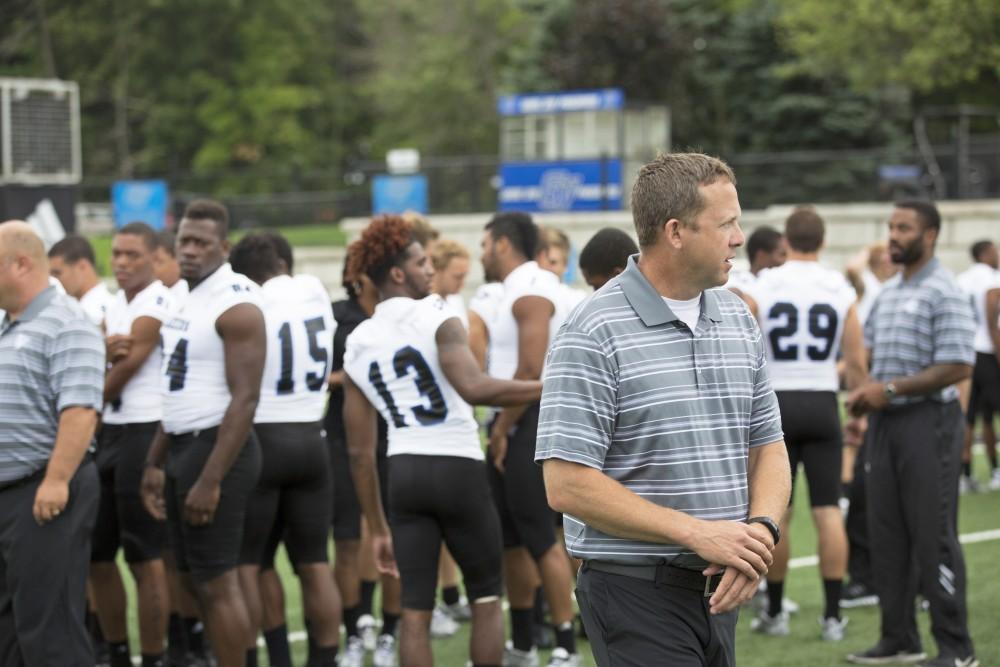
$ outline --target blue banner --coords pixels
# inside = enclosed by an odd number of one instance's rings
[[[548,162],[505,163],[501,165],[500,174],[502,183],[499,194],[499,209],[534,212],[600,210],[616,210],[622,208],[622,162],[616,159]]]
[[[498,101],[498,111],[501,116],[510,116],[534,114],[616,110],[624,107],[624,94],[621,89],[610,88],[608,89],[571,91],[555,93],[515,95],[501,96]]]
[[[372,183],[372,210],[374,215],[385,214],[398,214],[407,211],[412,211],[424,214],[428,212],[428,183],[427,178],[424,174],[401,175],[387,175],[383,174],[375,176]]]
[[[116,229],[132,222],[143,222],[158,231],[165,228],[169,202],[168,188],[166,182],[161,180],[143,180],[141,181],[118,181],[113,184],[112,189],[113,222]]]

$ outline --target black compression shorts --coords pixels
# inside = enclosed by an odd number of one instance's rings
[[[361,521],[362,513],[351,473],[346,441],[341,434],[327,433],[334,482],[333,513],[333,534],[335,540],[358,540],[361,536]],[[376,452],[376,459],[383,508],[388,508],[388,483],[387,443],[380,419],[379,439]]]
[[[429,611],[434,608],[440,550],[442,538],[461,570],[467,594],[471,602],[501,594],[502,545],[499,521],[492,501],[484,462],[462,457],[409,455],[397,455],[389,458],[391,485],[388,509],[395,554],[401,577],[403,608]]]
[[[161,558],[167,539],[166,525],[148,513],[142,504],[139,492],[146,456],[157,430],[158,422],[119,425],[104,424],[99,434],[96,461],[100,483],[100,498],[97,518],[91,541],[91,562],[114,562],[119,547],[123,548],[127,563],[138,563]]]
[[[973,374],[969,405],[966,415],[968,425],[973,425],[978,417],[988,420],[992,420],[995,414],[1000,413],[1000,364],[995,354],[977,352],[975,365]]]
[[[842,437],[836,392],[822,391],[780,391],[775,393],[778,400],[785,440],[792,472],[793,491],[799,463],[803,464],[809,489],[811,507],[838,506],[841,485]]]
[[[253,431],[222,481],[220,498],[212,523],[202,526],[191,526],[184,518],[184,505],[188,492],[197,480],[214,446],[218,427],[170,437],[166,470],[166,486],[164,497],[166,502],[171,546],[175,556],[178,571],[189,572],[195,581],[202,582],[215,578],[236,567],[239,563],[242,547],[246,509],[260,474],[261,464],[260,446]]]

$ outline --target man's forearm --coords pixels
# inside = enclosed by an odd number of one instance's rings
[[[791,485],[790,466],[786,447],[783,441],[773,443],[750,449],[748,464],[749,501],[749,516],[766,516],[779,523],[786,511],[790,499]]]
[[[893,380],[897,394],[907,396],[918,396],[925,395],[949,386],[969,377],[973,368],[967,364],[939,364],[933,365],[914,375]]]
[[[94,409],[82,407],[70,407],[63,410],[60,415],[56,441],[46,469],[45,478],[67,482],[73,477],[92,441],[97,423],[97,413]]]
[[[160,423],[154,436],[146,457],[146,464],[159,467],[163,467],[166,459],[167,450],[169,443],[169,439]]]
[[[374,449],[358,453],[353,449],[350,453],[350,472],[357,492],[359,503],[370,528],[375,532],[386,532],[388,523],[382,506],[377,469],[375,462]]]
[[[206,462],[199,477],[213,483],[220,483],[241,451],[249,436],[257,403],[257,396],[241,398],[233,397],[223,417],[212,452]]]

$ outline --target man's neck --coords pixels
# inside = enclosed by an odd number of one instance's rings
[[[529,261],[525,258],[513,258],[504,263],[501,269],[499,279],[501,283],[515,270]]]
[[[789,249],[787,257],[787,261],[817,262],[819,261],[819,256],[818,252],[800,252]]]
[[[690,284],[690,275],[685,271],[676,269],[677,263],[655,253],[640,252],[638,267],[640,271],[661,296],[676,300],[689,300],[697,297],[704,291],[702,287]]]
[[[915,275],[927,265],[934,257],[933,252],[929,252],[916,262],[912,264],[903,265],[903,278],[908,280]]]
[[[44,291],[49,288],[48,278],[44,277],[30,285],[26,286],[19,296],[18,300],[12,307],[7,309],[7,316],[11,322],[16,321],[33,301]]]
[[[155,279],[156,278],[151,278],[139,286],[134,288],[124,290],[125,294],[126,301],[130,303],[136,296],[150,286]]]
[[[96,274],[86,279],[86,281],[81,288],[81,291],[78,299],[81,299],[93,289],[101,282]]]

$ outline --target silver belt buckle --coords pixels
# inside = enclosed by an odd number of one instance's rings
[[[706,577],[706,581],[703,596],[707,598],[711,596],[711,587],[712,581],[715,576],[721,576],[719,575],[710,575]]]

